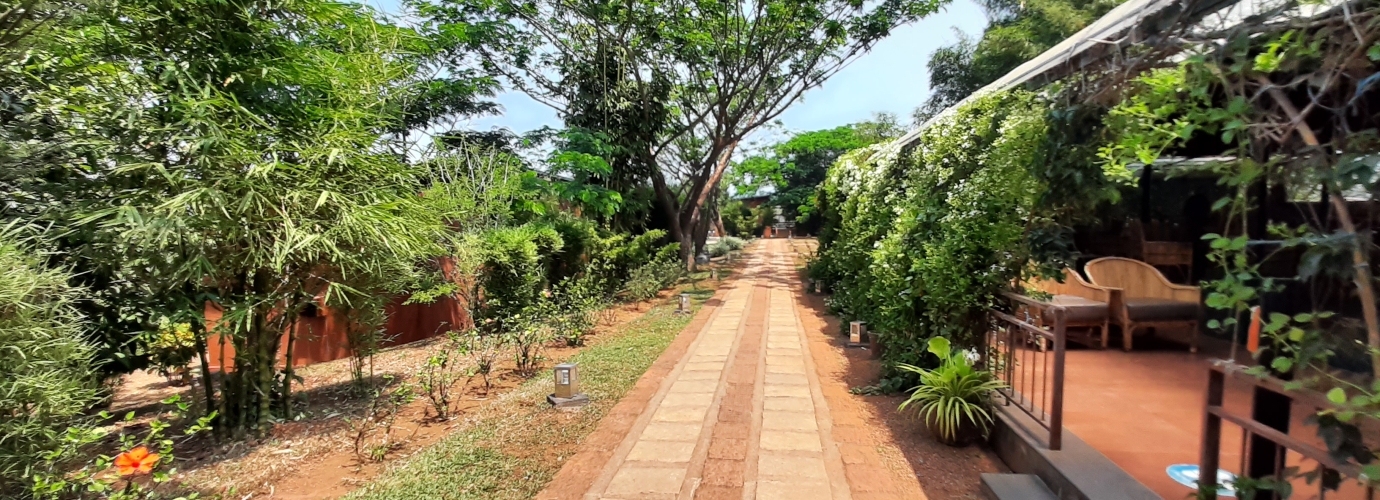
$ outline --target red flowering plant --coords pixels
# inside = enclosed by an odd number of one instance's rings
[[[191,406],[181,401],[180,396],[172,396],[161,403],[174,407],[174,411],[158,414],[142,432],[136,431],[134,412],[130,412],[112,426],[118,429],[117,443],[119,452],[113,455],[91,454],[91,448],[108,439],[110,430],[93,426],[69,428],[62,447],[45,455],[41,465],[30,472],[31,492],[35,498],[49,500],[84,499],[133,500],[151,500],[168,498],[193,499],[198,495],[169,494],[167,487],[176,473],[174,462],[174,445],[211,429],[210,423],[216,416],[215,412],[199,418],[183,429],[181,437],[170,436],[169,429],[174,425],[165,420],[186,421]],[[108,412],[102,412],[99,417],[104,421],[114,420]]]

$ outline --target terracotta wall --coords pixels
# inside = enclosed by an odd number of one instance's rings
[[[402,305],[406,297],[398,297],[384,309],[387,316],[383,346],[401,345],[443,334],[452,330],[462,330],[472,326],[472,320],[458,299],[443,297],[430,304]],[[294,349],[294,366],[300,366],[345,358],[349,356],[347,335],[342,314],[327,307],[318,307],[315,316],[298,318],[296,325],[298,334]],[[224,366],[233,367],[234,349],[227,338],[222,347],[219,336],[213,335],[208,338],[210,363],[215,370]],[[208,329],[221,318],[222,312],[218,305],[208,301],[204,312]],[[281,338],[278,357],[280,364],[286,361],[287,333]],[[441,262],[443,271],[450,276],[455,275],[452,263],[447,259]],[[462,286],[466,286],[465,280],[457,280]]]
[[[384,346],[406,344],[470,326],[470,319],[457,300],[447,297],[430,304],[403,305],[403,298],[397,299],[385,309],[388,319],[385,327]],[[341,313],[322,306],[316,316],[299,318],[296,324],[298,335],[294,348],[294,365],[299,366],[345,358],[349,356],[347,337]],[[217,335],[208,338],[211,367],[218,369],[223,365],[233,367],[234,349],[227,338],[223,348]],[[212,325],[221,318],[221,310],[216,304],[207,302],[205,313],[207,324]],[[287,333],[280,339],[279,360],[284,363],[286,358]]]

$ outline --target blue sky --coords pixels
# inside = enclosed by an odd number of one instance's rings
[[[914,24],[902,27],[820,87],[810,91],[779,118],[788,130],[803,131],[831,128],[869,118],[875,112],[885,111],[895,113],[908,123],[910,112],[928,96],[927,62],[933,50],[956,41],[955,28],[971,35],[979,35],[987,22],[982,12],[972,0],[956,0],[940,12]],[[497,99],[504,109],[503,115],[472,119],[471,127],[478,130],[506,127],[521,133],[544,125],[559,126],[559,121],[552,110],[519,93],[505,93]],[[397,13],[397,0],[361,0],[386,12]]]

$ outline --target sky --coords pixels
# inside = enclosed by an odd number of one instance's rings
[[[955,28],[977,38],[986,24],[984,14],[972,0],[955,0],[941,11],[919,22],[898,28],[892,34],[818,88],[813,89],[778,118],[789,132],[827,129],[867,119],[877,112],[897,113],[903,123],[909,123],[909,115],[928,95],[927,61],[935,49],[956,42]],[[520,93],[510,92],[498,96],[497,101],[503,108],[503,114],[472,119],[469,126],[477,131],[506,127],[519,133],[545,126],[559,127],[560,123],[552,109],[535,101]],[[361,0],[388,13],[398,13],[397,0]]]

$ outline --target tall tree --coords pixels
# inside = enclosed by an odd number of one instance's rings
[[[1122,2],[1117,0],[984,0],[979,2],[990,22],[977,41],[959,31],[957,43],[936,49],[927,64],[930,74],[931,93],[925,102],[914,111],[912,118],[917,125],[958,102],[1022,64],[1061,42],[1100,17]]]
[[[660,114],[636,125],[656,133],[652,139],[642,136],[626,145],[657,194],[657,202],[669,220],[671,235],[682,244],[682,256],[691,266],[695,231],[707,223],[705,205],[718,186],[739,142],[866,52],[894,28],[933,13],[943,4],[943,0],[888,0],[868,4],[845,0],[676,2],[584,0],[542,0],[524,3],[511,0],[437,0],[414,3],[436,36],[452,45],[451,62],[458,68],[483,67],[503,76],[508,84],[555,108],[565,119],[586,122],[603,118],[589,113],[589,99],[605,102],[596,108],[637,112],[658,105],[671,109],[662,123]],[[585,93],[590,75],[604,86],[618,87],[620,92],[600,94]],[[669,178],[665,164],[674,156],[686,160],[678,178]]]

